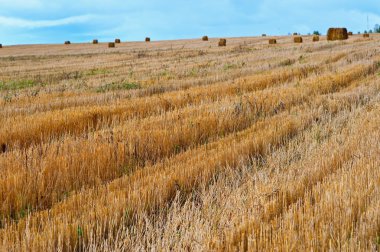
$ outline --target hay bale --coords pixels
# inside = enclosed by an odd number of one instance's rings
[[[98,44],[98,40],[96,39],[94,39],[92,43],[94,44]]]
[[[109,42],[108,45],[109,48],[115,48],[115,43],[113,42]]]
[[[262,34],[262,37],[266,37],[267,35],[266,34]]]
[[[351,32],[348,32],[348,35],[351,36],[353,35],[353,32],[349,31]]]
[[[269,44],[277,44],[277,43],[276,39],[269,39]]]
[[[320,39],[318,35],[314,35],[312,41],[314,42],[318,42]]]
[[[370,36],[370,34],[368,33],[366,33],[364,34],[363,35],[364,38],[369,38]]]
[[[146,37],[145,40],[145,42],[150,42],[151,41],[150,37]]]
[[[338,40],[344,40],[348,39],[348,33],[346,28],[329,28],[327,34],[327,40],[331,41]]]
[[[0,48],[2,48],[2,44],[0,44]]]
[[[303,42],[303,38],[301,36],[297,36],[295,37],[294,38],[294,43],[302,43]]]
[[[121,40],[119,39],[115,39],[115,43],[121,43]]]
[[[70,45],[72,43],[69,41],[65,41],[64,44],[66,45]]]
[[[226,46],[226,39],[220,39],[218,45],[219,47]]]
[[[208,36],[203,36],[202,39],[202,41],[208,41],[209,40]]]

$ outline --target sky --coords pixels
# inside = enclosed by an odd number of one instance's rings
[[[75,42],[88,42],[95,38],[101,41],[109,41],[119,38],[125,41],[139,41],[148,36],[155,40],[163,40],[193,38],[197,38],[204,35],[211,37],[225,37],[256,36],[265,33],[269,35],[284,35],[295,32],[305,34],[319,31],[324,34],[329,27],[345,27],[354,32],[367,30],[367,16],[371,30],[376,23],[380,24],[380,0],[255,0],[141,0],[137,1],[127,0],[0,0],[0,43],[5,45],[18,44],[59,43],[68,40]]]

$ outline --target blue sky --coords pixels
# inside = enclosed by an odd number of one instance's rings
[[[151,37],[156,40],[190,38],[195,38],[205,35],[213,37],[251,36],[265,33],[275,35],[285,35],[291,32],[310,33],[316,30],[325,33],[329,26],[343,26],[354,32],[362,31],[367,29],[367,14],[370,28],[380,21],[380,0],[303,0],[198,0],[143,0],[137,1],[123,0],[0,0],[0,43],[7,44],[52,43],[61,43],[66,40],[74,42],[86,42],[96,38],[102,41],[109,41],[117,37],[123,40],[141,40],[147,36]]]

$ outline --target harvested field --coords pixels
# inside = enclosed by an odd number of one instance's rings
[[[189,40],[121,43],[109,50],[106,43],[96,46],[90,44],[5,46],[0,52],[0,251],[276,251],[375,251],[380,249],[380,140],[380,74],[379,35],[371,33],[371,39],[363,39],[360,34],[343,41],[328,41],[324,35],[317,44],[312,36],[304,36],[302,45],[295,44],[292,36],[276,37],[277,46],[268,45],[268,37],[228,38],[228,46],[218,47],[219,39],[209,38],[210,44],[199,39]]]

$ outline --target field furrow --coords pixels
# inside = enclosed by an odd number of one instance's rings
[[[270,202],[278,193],[278,183],[277,176],[284,176],[289,180],[298,178],[293,169],[298,168],[301,163],[303,168],[319,164],[318,158],[335,145],[339,146],[341,141],[348,137],[353,131],[347,129],[349,122],[356,122],[364,120],[359,116],[371,106],[368,99],[366,103],[360,102],[361,98],[356,96],[358,107],[346,106],[345,113],[339,112],[343,115],[337,118],[321,117],[318,124],[314,124],[305,134],[289,142],[288,152],[274,151],[272,157],[263,163],[262,158],[258,159],[254,169],[241,174],[227,170],[229,177],[219,176],[217,185],[211,185],[206,191],[199,194],[193,192],[182,206],[183,196],[176,198],[174,205],[167,210],[163,209],[157,217],[143,217],[137,222],[141,229],[121,229],[123,237],[114,237],[109,241],[92,242],[91,245],[98,244],[96,248],[101,250],[102,246],[117,246],[118,242],[127,242],[128,248],[134,250],[158,248],[164,249],[169,246],[175,249],[182,249],[187,246],[195,250],[210,250],[205,248],[209,243],[212,249],[220,242],[219,238],[224,237],[221,233],[214,233],[218,237],[210,235],[217,231],[233,229],[234,225],[241,225],[242,220],[249,222],[249,218],[261,215],[266,202]],[[354,104],[353,99],[359,91],[355,90],[344,95],[350,102],[346,104]],[[299,161],[297,157],[307,149],[307,156]],[[374,97],[377,93],[364,90],[364,94]],[[236,181],[246,181],[243,186],[235,187]],[[173,232],[178,232],[178,236],[172,237]],[[343,95],[337,95],[339,102]],[[254,220],[260,223],[260,218]],[[326,133],[321,134],[321,130]],[[229,232],[226,233],[229,238]]]
[[[248,92],[262,89],[294,79],[302,78],[315,71],[316,67],[303,67],[290,71],[285,71],[247,78],[232,84],[227,83],[218,85],[211,88],[199,88],[195,90],[190,90],[154,97],[138,99],[132,102],[128,101],[110,106],[102,106],[86,108],[81,107],[67,110],[43,113],[36,116],[15,118],[4,122],[0,131],[0,138],[8,147],[17,146],[25,147],[43,141],[47,141],[64,133],[76,134],[80,134],[84,131],[92,129],[96,129],[98,124],[103,121],[116,120],[122,121],[134,117],[144,117],[168,111],[190,105],[198,104],[209,101],[215,101],[223,97],[237,94],[241,92]]]
[[[153,163],[187,149],[212,140],[216,137],[243,130],[251,125],[254,121],[280,112],[302,102],[314,102],[310,99],[316,95],[336,91],[350,84],[360,76],[374,73],[373,65],[352,67],[337,75],[327,75],[308,80],[299,87],[286,87],[256,92],[245,96],[246,102],[236,100],[232,103],[217,103],[210,107],[200,107],[201,110],[180,111],[156,120],[148,120],[129,125],[120,129],[116,128],[112,131],[84,139],[68,138],[63,142],[59,141],[55,144],[50,144],[36,148],[30,148],[29,152],[17,151],[4,156],[0,161],[1,166],[5,167],[0,173],[0,184],[3,189],[2,208],[3,217],[17,218],[26,211],[31,211],[48,208],[54,203],[66,198],[68,194],[86,187],[92,187],[129,173],[138,167],[142,167],[149,163]],[[63,174],[75,174],[75,176],[67,176]],[[195,117],[190,116],[196,111]]]
[[[79,194],[64,202],[53,207],[49,215],[55,213],[63,217],[62,213],[66,207],[73,209],[69,212],[79,211],[77,217],[72,214],[73,219],[66,224],[74,228],[82,222],[84,218],[92,218],[91,224],[101,222],[108,226],[102,216],[109,216],[112,212],[114,229],[116,229],[121,221],[126,218],[125,211],[130,215],[136,212],[159,208],[175,196],[178,190],[182,193],[190,193],[196,184],[210,180],[221,166],[235,166],[243,160],[255,156],[259,157],[268,154],[271,149],[286,142],[286,139],[306,126],[322,112],[316,112],[309,114],[300,114],[293,116],[284,114],[259,122],[252,128],[208,146],[181,154],[173,160],[137,171],[133,175],[120,180],[116,180],[106,187],[104,192],[96,191],[99,195],[92,197],[98,199],[94,209],[93,203],[86,206],[87,202],[92,202],[94,199],[84,200],[81,196],[87,197],[92,193]],[[40,212],[36,216],[32,223],[40,223],[42,218],[46,218],[47,212]],[[115,208],[104,209],[104,204],[111,199]],[[81,212],[89,212],[93,212],[91,216],[81,216]],[[78,210],[79,204],[81,209],[89,206],[92,210]],[[337,104],[333,103],[333,113],[337,113],[336,108]],[[26,225],[25,221],[21,220],[18,225]],[[55,235],[64,235],[59,230]],[[30,222],[27,229],[32,228]],[[52,232],[43,228],[44,232]],[[295,119],[303,116],[301,120]],[[196,157],[191,160],[191,156]],[[251,138],[249,134],[253,134]],[[71,246],[67,244],[63,246]]]

